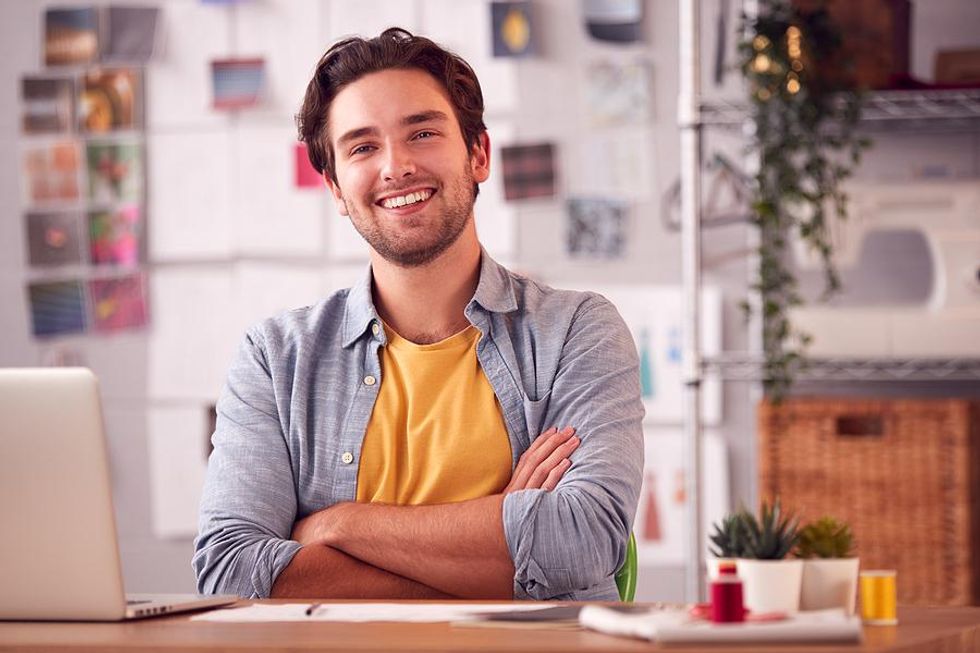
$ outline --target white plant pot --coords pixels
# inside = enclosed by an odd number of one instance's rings
[[[743,582],[744,606],[755,613],[778,612],[793,614],[799,612],[803,569],[803,561],[795,559],[769,560],[741,559],[737,560],[737,572]]]
[[[849,616],[854,614],[859,571],[859,558],[823,559],[808,559],[804,561],[800,606],[801,610],[814,610],[834,608],[843,608]]]

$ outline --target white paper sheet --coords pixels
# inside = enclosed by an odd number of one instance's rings
[[[207,403],[198,407],[169,407],[151,406],[147,412],[148,453],[151,489],[152,522],[154,534],[162,538],[190,537],[197,533],[198,512],[206,469],[206,458],[208,437]]]
[[[147,92],[147,124],[151,132],[158,128],[215,126],[227,123],[227,116],[211,109],[212,98],[210,60],[228,55],[230,44],[230,24],[226,8],[205,5],[199,2],[170,2],[162,4],[160,27],[162,36],[156,57],[149,63],[145,77]]]
[[[328,0],[329,9],[324,24],[324,43],[330,43],[343,37],[356,34],[368,38],[376,36],[388,27],[397,26],[415,33],[425,33],[418,27],[418,14],[416,2],[409,0],[358,0],[354,2],[347,0]]]
[[[233,165],[230,132],[221,128],[150,134],[147,149],[148,169],[148,216],[147,221],[150,258],[153,262],[228,259],[235,248],[231,214],[230,171]]]
[[[610,196],[618,199],[649,200],[657,186],[654,141],[651,129],[621,128],[584,137],[572,144],[572,164],[569,170],[569,187],[574,188],[579,196]]]
[[[281,255],[320,256],[323,252],[323,233],[327,202],[326,189],[308,190],[294,188],[294,156],[295,130],[288,126],[263,126],[242,124],[237,128],[235,136],[235,177],[232,194],[233,202],[234,227],[238,254],[264,256]]]
[[[580,614],[579,621],[582,626],[609,634],[646,639],[662,643],[744,642],[860,642],[862,634],[861,620],[856,616],[846,616],[842,610],[828,610],[801,612],[782,621],[758,623],[716,624],[703,620],[693,620],[682,610],[655,611],[645,614],[625,614],[603,606],[585,606]]]
[[[204,267],[171,267],[157,268],[150,277],[150,296],[152,304],[152,322],[148,342],[148,394],[151,399],[214,401],[220,392],[230,363],[244,333],[235,318],[235,289],[231,266],[208,266]]]
[[[327,246],[328,258],[331,263],[338,262],[344,263],[368,261],[369,257],[369,247],[353,226],[349,217],[341,215],[337,212],[335,205],[331,199],[330,206],[327,210]]]
[[[238,323],[243,331],[257,322],[285,311],[313,304],[324,298],[324,279],[322,269],[316,265],[295,265],[261,262],[243,262],[236,265],[235,275]]]
[[[317,62],[332,40],[322,38],[320,27],[320,6],[315,2],[297,2],[293,0],[265,0],[261,2],[241,2],[235,7],[234,20],[237,50],[235,56],[265,58],[265,82],[259,106],[241,113],[242,122],[265,121],[272,115],[281,120],[281,124],[291,125],[293,117],[302,103],[307,85],[311,79]],[[360,2],[346,3],[354,6]]]
[[[478,604],[470,603],[426,603],[334,603],[318,605],[311,616],[305,615],[310,603],[272,605],[259,604],[238,608],[216,610],[193,616],[192,620],[226,622],[316,621],[349,622],[405,622],[426,623],[476,620],[481,613],[518,611],[527,612],[552,608],[554,604],[526,603]]]
[[[683,565],[687,559],[687,512],[690,507],[686,491],[685,448],[683,433],[679,430],[646,428],[644,432],[645,460],[643,483],[633,531],[637,539],[638,559],[641,565]],[[711,524],[720,521],[729,510],[731,503],[729,491],[729,463],[727,446],[717,433],[708,432],[704,434],[702,450],[702,474],[700,492],[702,504],[702,531],[709,534]],[[708,543],[705,539],[705,555],[708,556]]]

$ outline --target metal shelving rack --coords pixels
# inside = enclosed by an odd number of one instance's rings
[[[679,74],[678,123],[681,133],[680,151],[682,264],[687,338],[684,349],[685,399],[684,406],[685,462],[688,471],[686,489],[691,502],[688,518],[688,563],[685,576],[685,589],[688,602],[703,600],[703,559],[702,504],[700,495],[702,422],[699,408],[701,384],[705,375],[718,376],[724,380],[758,382],[762,380],[762,356],[757,352],[724,354],[703,360],[699,346],[701,273],[700,256],[700,209],[702,129],[710,127],[745,131],[750,119],[747,104],[723,101],[702,102],[700,94],[699,0],[679,0]],[[867,96],[862,108],[861,130],[868,132],[902,132],[931,133],[980,131],[980,89],[875,91]],[[889,358],[885,359],[829,358],[810,361],[795,377],[802,381],[967,381],[980,380],[980,358]],[[757,12],[756,0],[743,0],[744,14],[752,16]]]

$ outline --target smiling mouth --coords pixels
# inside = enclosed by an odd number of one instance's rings
[[[412,192],[401,195],[387,197],[377,202],[378,205],[387,209],[393,209],[420,204],[431,198],[435,191],[431,189],[424,189]]]

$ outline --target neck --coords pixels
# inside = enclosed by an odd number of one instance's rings
[[[472,219],[470,225],[453,245],[436,259],[422,266],[406,268],[392,264],[372,251],[373,297],[376,308],[381,318],[402,337],[419,344],[437,342],[459,332],[469,324],[463,312],[478,286],[480,267],[480,249]]]

